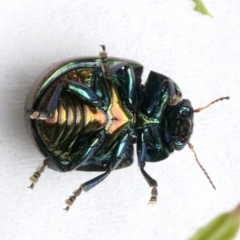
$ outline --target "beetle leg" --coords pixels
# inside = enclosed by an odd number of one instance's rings
[[[158,85],[158,87],[151,97],[144,103],[144,105],[141,110],[142,110],[142,112],[148,116],[153,117],[160,120],[161,114],[162,114],[162,110],[167,104],[169,94],[166,84],[167,86],[167,82],[165,80],[164,82]]]
[[[49,114],[45,113],[46,112],[35,111],[31,111],[31,113],[29,117],[32,119],[34,119],[45,120],[49,118]]]
[[[149,79],[156,80],[159,82],[165,83],[167,87],[169,95],[168,99],[168,103],[170,106],[175,105],[182,100],[182,94],[180,89],[176,83],[171,79],[161,74],[157,73],[153,71],[152,70],[149,74],[147,82]]]
[[[101,107],[103,104],[101,100],[97,94],[90,88],[84,84],[78,82],[72,81],[68,81],[68,88],[66,88],[78,97],[83,101],[87,103],[89,103],[96,107]]]
[[[164,109],[168,103],[168,105],[170,105],[169,100],[171,103],[172,104],[176,99],[176,98],[170,94],[169,89],[169,82],[168,80],[164,80],[163,82],[158,85],[155,91],[143,105],[141,109],[142,112],[148,116],[151,117],[155,118],[160,120],[163,112],[162,109]],[[177,99],[179,100],[180,98],[181,100],[181,97]]]
[[[150,132],[148,128],[139,134],[137,146],[138,156],[138,164],[143,175],[150,187],[152,187],[151,198],[149,202],[149,204],[156,204],[157,202],[157,181],[150,176],[144,169],[145,165],[145,159],[151,160],[147,150],[150,149],[151,153],[154,157],[155,159],[159,159],[160,161],[160,157],[165,158],[169,155],[171,151],[164,146],[160,141],[160,138],[154,138],[151,134],[151,130]],[[148,142],[146,139],[148,139],[149,138]],[[153,131],[154,133],[154,128]]]
[[[103,76],[95,76],[93,79],[93,83],[92,87],[94,91],[95,92],[96,92],[101,99],[101,100],[103,104],[102,109],[104,109],[106,112],[111,102],[110,88],[109,87],[107,82]]]
[[[90,144],[79,158],[71,163],[66,169],[66,171],[70,171],[76,169],[80,167],[90,159],[99,148],[105,141],[105,131],[102,130],[90,143]]]
[[[134,137],[132,136],[128,133],[129,134],[125,134],[119,142],[119,144],[117,145],[115,154],[112,159],[110,163],[109,170],[111,171],[116,169],[125,157],[127,148],[129,144],[132,144],[134,140]]]
[[[110,173],[111,172],[105,172],[105,173],[100,175],[93,179],[89,181],[84,183],[85,184],[80,185],[80,187],[73,192],[73,195],[68,198],[65,202],[67,206],[64,210],[68,211],[77,197],[81,194],[82,190],[87,191],[94,187],[95,186],[99,183],[103,181]]]
[[[180,89],[176,83],[172,80],[163,75],[151,71],[148,77],[147,82],[147,94],[149,95],[149,99],[145,104],[146,108],[145,112],[149,115],[151,115],[158,106],[160,104],[164,102],[165,104],[165,102],[169,105],[175,105],[182,100],[182,94]],[[154,94],[152,94],[152,90],[154,90]],[[155,111],[157,112],[161,112],[161,110],[159,111]]]
[[[157,181],[150,176],[144,169],[145,165],[145,161],[144,159],[146,155],[147,151],[147,147],[145,142],[144,139],[144,135],[142,132],[140,139],[141,139],[139,144],[138,142],[138,148],[139,146],[138,153],[138,161],[141,172],[146,180],[150,187],[152,187],[151,197],[149,203],[150,204],[156,204],[157,202]]]
[[[157,181],[150,176],[144,169],[145,165],[145,163],[142,163],[140,166],[141,173],[142,173],[145,179],[149,185],[151,188],[152,186],[151,197],[149,203],[149,205],[152,205],[157,203],[157,194],[158,196],[157,187]]]
[[[124,135],[117,146],[117,148],[112,160],[111,162],[110,160],[110,164],[107,171],[104,173],[82,184],[78,189],[73,192],[73,195],[68,198],[65,202],[67,206],[64,210],[68,211],[70,207],[78,196],[81,194],[82,190],[86,192],[90,190],[104,180],[111,172],[112,171],[116,169],[123,160],[125,156],[125,152],[128,144],[131,144],[133,139],[131,135],[127,134],[128,135]]]
[[[28,187],[32,189],[33,189],[35,184],[37,183],[39,178],[40,178],[41,175],[44,171],[47,165],[48,167],[50,160],[50,158],[46,158],[42,163],[43,164],[40,164],[34,173],[30,178],[30,181],[33,183]]]
[[[127,79],[122,86],[125,88],[126,85],[127,99],[129,107],[132,108],[135,101],[135,91],[134,93],[135,85],[135,75],[132,67],[131,67],[126,63],[120,63],[110,68],[108,64],[107,54],[105,45],[99,45],[101,46],[103,51],[99,53],[100,59],[101,57],[101,66],[103,73],[105,79],[114,78],[114,73],[117,73],[117,71],[121,70],[126,72],[127,76]]]
[[[68,81],[59,85],[54,92],[51,99],[50,100],[45,112],[33,111],[31,115],[30,116],[31,119],[38,119],[42,120],[47,119],[53,117],[54,113],[58,106],[58,102],[61,95],[61,93],[63,89],[68,90],[72,93],[78,97],[83,101],[91,104],[97,107],[99,107],[103,105],[102,101],[99,97],[92,89],[85,85],[79,82],[72,81]]]
[[[99,54],[101,61],[101,66],[103,73],[103,74],[106,79],[110,77],[110,71],[108,63],[107,54],[106,50],[105,45],[99,45],[101,46],[103,51],[99,53]]]
[[[113,79],[116,75],[117,82],[122,77],[118,76],[118,71],[123,71],[125,76],[127,77],[123,78],[123,83],[122,81],[121,87],[123,88],[123,92],[124,90],[126,94],[127,105],[131,110],[134,106],[136,96],[135,87],[135,75],[132,67],[130,66],[126,63],[121,63],[111,67],[111,71]]]
[[[176,83],[172,80],[168,78],[166,81],[168,82],[168,86],[169,96],[168,103],[170,106],[177,105],[182,99],[182,94],[180,89]]]

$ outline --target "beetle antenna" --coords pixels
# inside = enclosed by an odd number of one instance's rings
[[[206,171],[199,161],[197,157],[196,153],[192,144],[190,143],[188,143],[188,145],[191,151],[194,153],[195,159],[197,163],[204,173],[207,178],[214,189],[215,191],[216,189],[216,188],[207,172]]]
[[[30,181],[33,183],[27,188],[29,188],[33,189],[35,185],[38,182],[38,178],[39,179],[41,175],[44,171],[47,165],[48,167],[50,160],[50,158],[46,158],[37,168],[35,173],[34,171],[34,174],[30,177]]]
[[[99,55],[101,59],[101,67],[104,74],[105,79],[106,78],[109,78],[110,76],[110,71],[109,67],[108,62],[107,54],[105,45],[99,45],[101,46],[103,51],[99,53]]]
[[[207,108],[213,104],[219,101],[225,100],[229,100],[231,98],[227,96],[228,97],[222,97],[213,101],[204,107],[201,107],[194,110],[195,113],[197,113]]]

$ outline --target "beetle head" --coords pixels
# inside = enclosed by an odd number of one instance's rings
[[[172,148],[176,150],[180,150],[184,148],[184,147],[189,141],[193,131],[193,119],[194,111],[191,105],[191,103],[188,99],[184,99],[181,101],[176,105],[171,106],[167,106],[164,116],[165,120],[164,132],[164,136],[165,140],[171,147]]]

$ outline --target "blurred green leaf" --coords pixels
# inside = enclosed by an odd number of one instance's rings
[[[207,9],[202,0],[193,0],[196,4],[196,8],[195,6],[194,10],[199,12],[205,15],[209,15],[211,18],[212,16],[208,10]]]
[[[199,229],[194,236],[193,236],[188,240],[233,240],[236,235],[240,226],[240,205],[238,205],[238,207],[232,211],[220,215],[214,219],[208,224],[202,228]]]

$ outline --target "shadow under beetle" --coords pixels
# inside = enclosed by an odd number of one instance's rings
[[[25,105],[25,117],[27,129],[41,152],[46,158],[30,179],[32,183],[30,187],[32,189],[47,166],[54,170],[64,172],[73,170],[90,171],[99,171],[104,173],[82,184],[66,201],[67,206],[64,210],[69,210],[70,207],[83,190],[88,191],[101,182],[114,170],[130,166],[133,162],[133,143],[137,144],[138,165],[146,181],[152,189],[151,194],[150,204],[157,203],[157,182],[144,169],[146,162],[155,162],[166,159],[175,150],[182,150],[187,144],[194,153],[195,158],[214,188],[213,183],[204,169],[198,161],[192,145],[189,141],[193,131],[193,120],[194,112],[198,112],[218,101],[230,98],[226,97],[217,99],[205,107],[193,110],[190,100],[182,99],[181,90],[173,80],[161,74],[151,71],[145,85],[141,85],[141,75],[143,71],[143,66],[137,62],[115,58],[107,58],[105,46],[101,45],[103,50],[98,57],[72,59],[58,63],[44,73],[33,86],[27,97]]]

